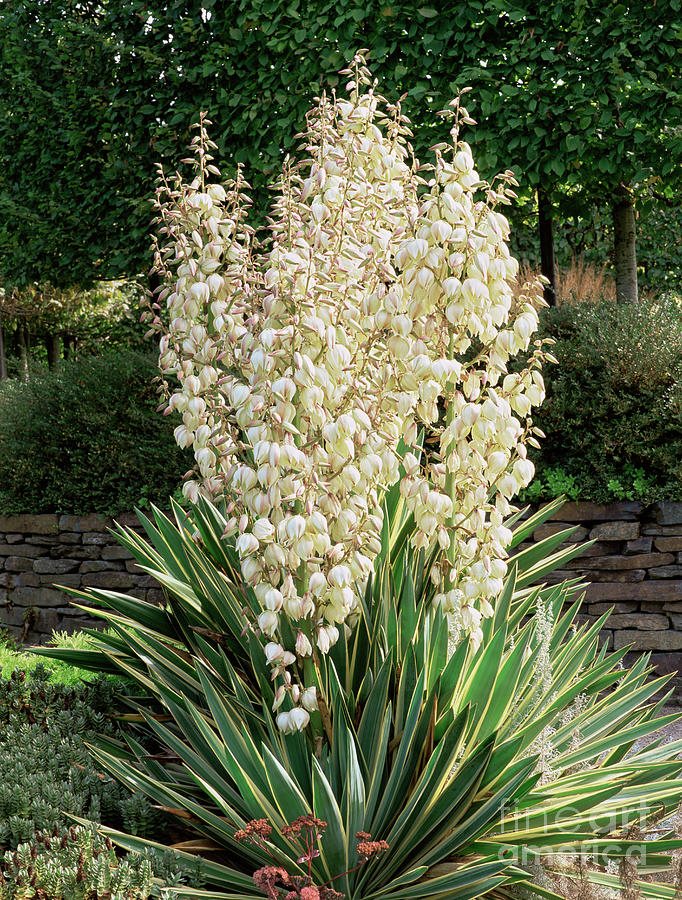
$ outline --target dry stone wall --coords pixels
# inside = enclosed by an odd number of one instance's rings
[[[583,554],[554,575],[555,581],[578,576],[588,583],[583,613],[587,621],[594,621],[612,606],[614,610],[603,635],[615,649],[632,644],[635,651],[650,650],[661,672],[682,670],[682,503],[660,503],[647,507],[639,503],[626,502],[613,504],[567,503],[553,519],[534,531],[533,542],[567,527],[576,527],[570,541],[595,541]],[[132,559],[108,531],[113,520],[93,515],[83,517],[44,515],[36,516],[0,517],[0,623],[16,636],[35,643],[47,641],[53,629],[71,631],[94,623],[81,611],[69,605],[70,597],[54,586],[94,587],[131,593],[157,603],[163,595],[153,579],[135,567]],[[123,514],[117,521],[140,530],[136,516]]]
[[[587,584],[582,619],[592,623],[610,609],[614,609],[602,634],[612,647],[618,650],[631,644],[633,651],[652,651],[652,659],[661,673],[682,671],[682,502],[660,502],[647,507],[634,501],[604,505],[589,503],[568,503],[548,522],[536,529],[532,538],[536,542],[569,527],[576,527],[570,539],[574,542],[595,541],[581,555],[553,574],[551,580],[558,582],[568,578],[580,577]]]
[[[113,526],[113,520],[95,515],[81,516],[29,515],[12,517],[0,517],[0,627],[6,627],[15,638],[34,643],[43,643],[49,639],[53,630],[70,632],[85,627],[102,626],[102,620],[91,617],[70,604],[73,598],[54,585],[72,588],[92,587],[129,593],[152,602],[161,601],[162,593],[157,583],[149,576],[136,567],[129,553],[120,545],[108,530]],[[137,516],[128,514],[117,517],[118,522],[141,531]]]

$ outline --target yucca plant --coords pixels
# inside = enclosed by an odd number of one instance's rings
[[[527,448],[537,444],[531,412],[545,397],[540,367],[550,356],[535,335],[541,285],[512,291],[518,266],[508,250],[509,223],[500,210],[514,198],[511,171],[483,183],[459,128],[473,124],[458,96],[447,111],[451,141],[437,145],[430,166],[411,159],[410,128],[399,107],[383,100],[360,54],[347,70],[347,96],[320,99],[307,118],[301,162],[287,161],[277,185],[269,230],[262,241],[247,223],[248,198],[241,171],[233,182],[221,182],[204,118],[192,143],[190,181],[160,179],[155,270],[161,284],[149,311],[150,326],[159,333],[166,411],[183,416],[174,433],[180,446],[193,448],[197,471],[183,485],[191,510],[174,507],[175,524],[157,511],[142,521],[150,543],[122,528],[119,539],[168,592],[163,607],[102,590],[84,593],[112,629],[84,651],[50,651],[85,666],[123,671],[148,695],[138,714],[162,747],[150,756],[136,740],[101,742],[94,755],[109,772],[183,819],[200,837],[186,848],[212,853],[204,871],[218,897],[254,897],[262,884],[271,899],[326,900],[462,900],[487,895],[505,896],[531,879],[530,870],[581,853],[591,855],[590,877],[608,882],[619,863],[643,848],[633,830],[671,811],[679,800],[677,746],[628,753],[638,738],[665,723],[644,659],[626,673],[598,642],[601,625],[577,626],[578,584],[533,587],[580,549],[560,549],[562,533],[508,558],[510,538],[518,543],[553,511],[509,523],[512,500],[534,475]],[[678,845],[668,838],[646,844],[645,873],[666,865],[664,853]],[[304,853],[289,839],[301,820],[310,824]],[[143,840],[117,835],[123,847],[142,848]],[[262,868],[278,872],[266,886]]]
[[[118,528],[119,539],[166,589],[168,601],[161,609],[132,597],[95,589],[74,594],[95,603],[112,630],[105,635],[92,631],[90,650],[40,650],[87,668],[126,672],[164,711],[158,716],[141,704],[138,711],[171,760],[163,765],[131,738],[126,745],[108,740],[92,750],[104,769],[184,819],[214,852],[203,868],[214,898],[259,897],[251,873],[272,861],[259,847],[235,841],[234,833],[252,819],[265,818],[273,825],[268,851],[288,872],[304,874],[282,830],[298,816],[313,814],[327,823],[312,870],[316,885],[329,884],[352,900],[464,900],[478,896],[511,897],[541,864],[549,871],[565,858],[583,854],[593,861],[580,872],[597,884],[619,887],[618,866],[638,856],[641,874],[650,875],[669,866],[668,853],[682,844],[670,835],[644,842],[647,823],[666,817],[679,803],[682,741],[633,751],[633,744],[676,718],[659,714],[664,700],[654,700],[665,679],[652,679],[645,656],[627,671],[621,667],[625,650],[609,654],[598,638],[607,616],[590,625],[576,625],[581,585],[533,586],[581,550],[579,546],[560,547],[570,532],[561,532],[511,556],[510,572],[478,652],[465,640],[448,652],[448,622],[433,602],[428,560],[410,547],[411,520],[396,489],[386,497],[382,548],[355,627],[319,662],[327,701],[323,713],[325,738],[314,741],[304,732],[286,735],[276,729],[270,708],[275,698],[260,641],[246,626],[242,610],[258,604],[237,573],[235,550],[222,537],[225,518],[218,508],[202,501],[189,512],[175,506],[175,524],[155,509],[153,521],[141,517],[151,546],[130,529]],[[388,851],[359,869],[355,835],[360,830],[388,843]],[[528,518],[514,520],[514,548],[556,510],[555,504]],[[641,882],[643,897],[673,898],[672,886]],[[106,831],[126,849],[143,849],[150,842]],[[544,883],[531,885],[537,896],[557,897]],[[201,891],[178,888],[178,896],[203,896]]]

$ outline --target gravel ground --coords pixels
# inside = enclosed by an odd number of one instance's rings
[[[662,708],[662,715],[677,714],[680,718],[659,731],[651,735],[650,737],[637,742],[632,750],[638,750],[660,737],[663,737],[663,743],[666,744],[682,739],[682,709],[678,706],[670,706]],[[679,834],[682,834],[682,805],[679,810],[667,819],[660,823],[660,827],[665,831],[674,830]],[[655,838],[657,833],[652,833],[650,838]]]

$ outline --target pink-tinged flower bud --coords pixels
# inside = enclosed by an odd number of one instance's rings
[[[297,635],[295,647],[296,653],[299,657],[306,657],[312,655],[312,646],[307,636],[303,632],[299,631]]]
[[[272,706],[272,711],[274,712],[280,707],[284,700],[286,696],[287,692],[285,687],[282,685],[277,688],[274,700]]]
[[[296,660],[296,656],[290,651],[285,650],[281,658],[281,665],[286,666],[292,665]]]

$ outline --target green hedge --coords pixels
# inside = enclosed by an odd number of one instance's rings
[[[183,474],[194,460],[175,445],[172,421],[156,412],[158,401],[152,381],[157,371],[155,360],[135,352],[121,351],[104,356],[65,363],[58,373],[34,372],[27,383],[12,379],[0,384],[0,514],[51,513],[83,514],[93,512],[112,515],[154,502],[164,505],[179,486]]]
[[[539,474],[524,495],[526,500],[544,500],[564,493],[571,498],[606,502],[623,499],[648,501],[682,499],[682,299],[670,296],[653,300],[641,300],[635,305],[619,305],[609,302],[568,304],[543,312],[542,331],[557,340],[554,350],[559,365],[546,368],[548,398],[536,417],[536,423],[547,433],[540,450],[534,457]]]

